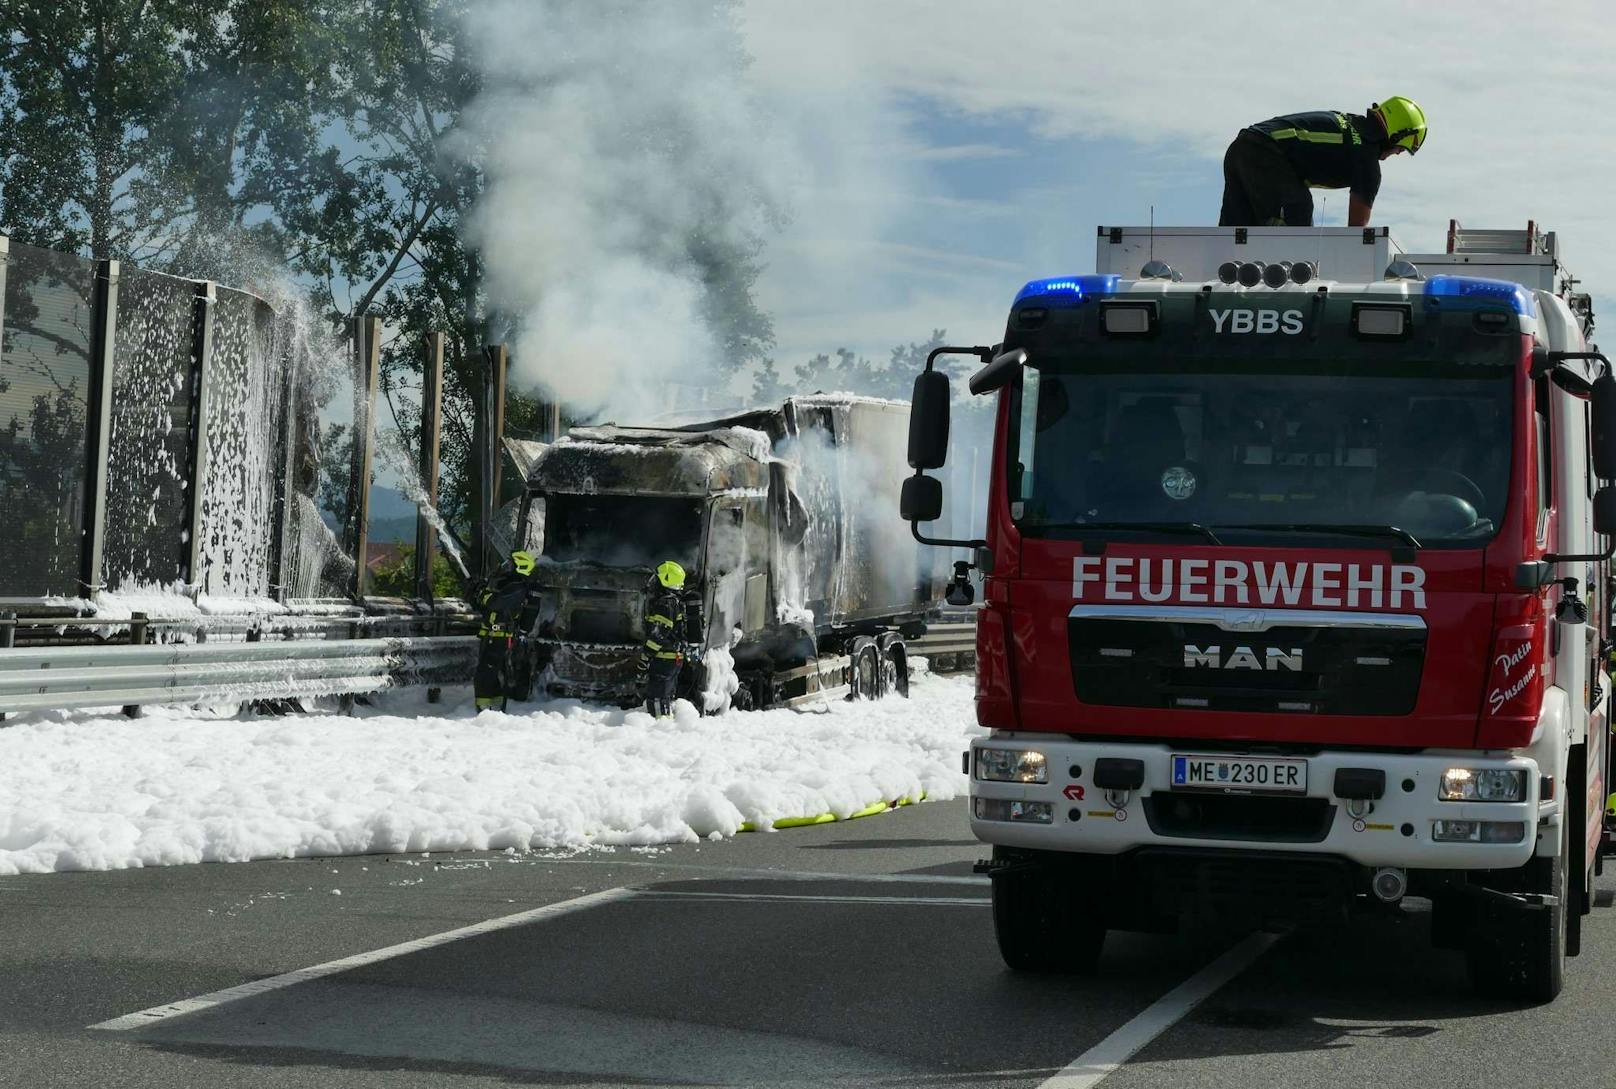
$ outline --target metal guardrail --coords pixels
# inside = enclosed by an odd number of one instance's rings
[[[947,621],[929,624],[926,633],[918,638],[905,641],[909,652],[928,658],[934,672],[943,673],[967,671],[974,668],[976,648],[976,622],[972,619],[964,621]]]
[[[242,702],[328,695],[358,695],[406,685],[444,685],[466,682],[473,672],[479,643],[474,636],[428,636],[399,638],[43,647],[0,650],[0,712],[222,701]]]

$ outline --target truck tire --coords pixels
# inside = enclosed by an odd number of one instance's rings
[[[861,635],[853,640],[849,656],[849,699],[879,699],[883,694],[883,672],[880,651],[874,639]]]
[[[909,698],[909,674],[907,660],[907,649],[900,635],[894,632],[888,632],[879,637],[878,642],[883,670],[883,692],[895,694],[903,698]]]
[[[1587,750],[1579,745],[1571,750],[1565,784],[1566,813],[1563,818],[1567,828],[1567,843],[1565,875],[1565,890],[1568,901],[1565,920],[1566,933],[1565,938],[1567,958],[1581,955],[1583,917],[1590,911],[1593,876],[1587,863],[1584,839],[1586,832]]]
[[[999,951],[1007,967],[1018,972],[1080,974],[1092,971],[1098,962],[1106,934],[1104,926],[1084,913],[1071,882],[1058,873],[1039,869],[1022,869],[993,875],[991,891],[993,921]]]
[[[1547,864],[1547,880],[1539,881],[1537,890],[1558,898],[1552,907],[1535,910],[1504,910],[1473,933],[1467,945],[1468,970],[1473,986],[1485,996],[1542,1004],[1553,1000],[1563,988],[1567,937],[1567,914],[1571,898],[1567,893],[1570,883],[1564,878],[1572,862],[1569,822],[1562,819],[1560,853]],[[1528,865],[1541,865],[1541,859]]]

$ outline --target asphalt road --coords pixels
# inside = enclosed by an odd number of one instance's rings
[[[486,855],[364,857],[0,879],[0,1086],[815,1086],[1064,1086],[1144,1087],[1498,1084],[1606,1087],[1616,1083],[1616,908],[1595,909],[1563,997],[1551,1006],[1520,1009],[1470,998],[1459,956],[1429,949],[1423,919],[1362,921],[1342,933],[1285,936],[1269,945],[1240,932],[1111,937],[1099,973],[1086,979],[1011,976],[994,951],[985,883],[969,874],[980,848],[968,837],[963,802],[924,805],[869,819],[662,850],[594,852],[568,857]],[[141,1016],[134,1028],[91,1028],[135,1013],[245,985],[255,993],[169,1016]],[[408,949],[290,982],[284,974],[412,941]],[[1078,1058],[1113,1055],[1123,1038],[1145,1046],[1116,1069],[1070,1067]],[[1197,986],[1212,992],[1193,1010],[1178,1000]],[[476,933],[441,941],[422,939],[486,922]]]

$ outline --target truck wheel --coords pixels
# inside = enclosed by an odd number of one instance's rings
[[[882,665],[879,649],[874,640],[866,636],[854,639],[849,658],[850,687],[848,699],[878,699],[882,694]]]
[[[883,670],[883,693],[895,693],[902,698],[909,698],[909,674],[907,662],[907,649],[901,638],[894,633],[889,633],[878,640]]]
[[[1566,861],[1564,868],[1564,879],[1567,902],[1565,921],[1566,934],[1565,940],[1567,958],[1581,955],[1583,917],[1591,908],[1592,873],[1587,863],[1584,839],[1586,832],[1586,749],[1579,745],[1571,750],[1565,786],[1566,811],[1562,818],[1567,828]]]
[[[1473,986],[1483,994],[1512,1000],[1543,1003],[1553,1000],[1563,988],[1567,936],[1568,882],[1565,878],[1571,863],[1569,824],[1562,820],[1560,856],[1549,861],[1547,881],[1538,881],[1538,890],[1558,898],[1553,907],[1535,910],[1505,910],[1473,933],[1467,946],[1468,969]]]
[[[1093,971],[1098,961],[1106,933],[1104,926],[1083,914],[1071,883],[1058,874],[1036,869],[995,875],[992,879],[991,894],[993,919],[998,948],[1005,963],[1012,971],[1073,974]]]

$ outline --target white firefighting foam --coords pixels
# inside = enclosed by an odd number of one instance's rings
[[[958,756],[975,734],[971,683],[965,678],[916,677],[910,699],[828,703],[820,714],[777,710],[702,716],[681,700],[672,719],[563,701],[474,717],[464,691],[452,711],[428,705],[420,693],[401,693],[358,718],[319,714],[266,718],[154,709],[143,719],[48,713],[23,716],[0,731],[0,765],[6,768],[7,790],[0,793],[0,875],[325,855],[656,844],[735,835],[746,821],[764,829],[781,818],[830,812],[845,816],[879,801],[953,798],[966,791]]]

